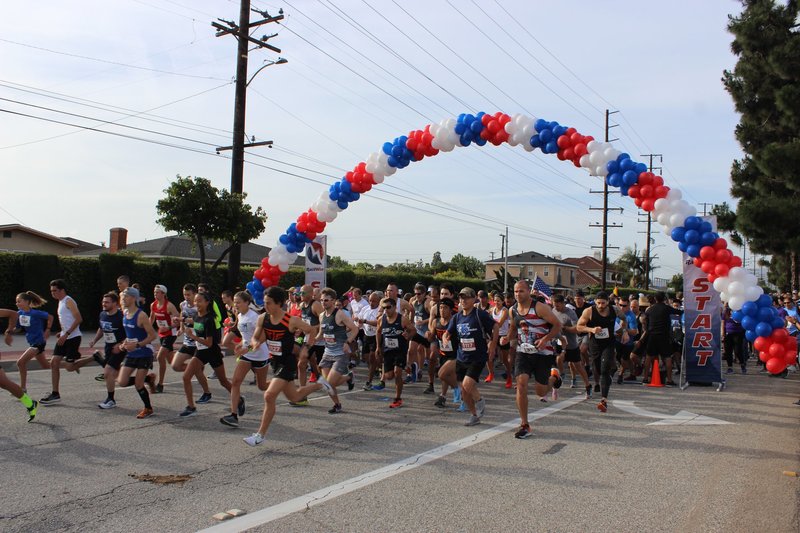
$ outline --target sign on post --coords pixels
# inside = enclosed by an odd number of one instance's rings
[[[312,242],[306,245],[305,252],[306,259],[305,262],[305,284],[310,285],[315,288],[326,288],[327,238],[325,235],[319,235]]]

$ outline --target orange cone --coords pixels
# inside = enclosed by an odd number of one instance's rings
[[[659,364],[658,357],[654,360],[652,372],[650,378],[650,382],[645,386],[652,387],[665,387],[661,380]]]

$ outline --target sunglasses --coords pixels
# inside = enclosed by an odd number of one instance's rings
[[[386,310],[391,309],[391,306],[380,306],[380,308]]]
[[[629,304],[620,304],[620,307],[629,307]]]
[[[324,302],[329,302],[334,300],[331,298],[322,298],[321,301]]]

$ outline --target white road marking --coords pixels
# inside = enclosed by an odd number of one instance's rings
[[[660,426],[669,425],[728,425],[733,423],[718,419],[693,413],[688,411],[681,411],[674,415],[665,414],[647,410],[643,408],[635,406],[633,401],[621,400],[614,400],[611,404],[622,410],[635,415],[659,419],[658,421],[647,424]]]
[[[423,465],[485,441],[518,426],[520,422],[518,418],[394,463],[290,500],[208,528],[200,531],[211,533],[225,533],[242,531],[265,524],[303,510],[309,509],[338,497]],[[529,414],[530,422],[535,421],[584,401],[582,394]]]

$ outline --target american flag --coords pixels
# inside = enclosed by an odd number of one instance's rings
[[[533,289],[544,295],[546,303],[551,304],[551,299],[553,292],[550,286],[540,278],[537,275],[534,280],[533,285]]]

